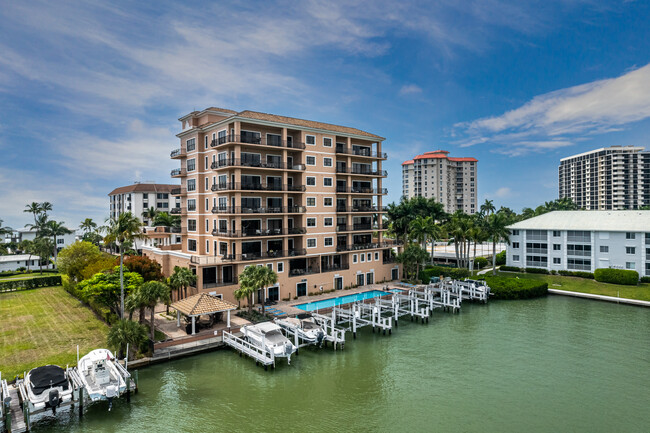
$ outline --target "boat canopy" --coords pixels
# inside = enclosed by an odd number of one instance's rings
[[[60,387],[64,390],[68,390],[68,381],[66,377],[65,372],[61,367],[54,365],[48,365],[46,366],[38,367],[30,371],[29,375],[30,377],[30,384],[35,395],[38,395],[52,387]]]

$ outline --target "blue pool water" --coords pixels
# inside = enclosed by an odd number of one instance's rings
[[[296,305],[293,307],[306,311],[315,311],[320,309],[329,308],[358,301],[361,301],[381,296],[387,295],[387,292],[376,290],[364,292],[334,298]],[[398,289],[394,289],[393,291]]]

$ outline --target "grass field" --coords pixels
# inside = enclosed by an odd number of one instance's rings
[[[58,273],[45,272],[41,275],[40,273],[36,272],[34,272],[36,273],[15,275],[7,277],[0,277],[0,281],[17,280],[31,279],[33,278],[40,277],[51,276],[62,275]]]
[[[38,289],[4,294],[0,294],[0,357],[0,367],[3,377],[9,378],[35,367],[47,364],[56,364],[64,367],[68,364],[72,365],[76,364],[76,345],[80,346],[80,357],[96,348],[105,347],[108,327],[96,317],[76,299],[70,295],[61,287],[49,287]]]
[[[499,276],[510,277],[516,277],[528,279],[541,280],[547,282],[549,289],[554,289],[594,294],[632,299],[650,301],[650,284],[640,284],[636,286],[617,285],[598,282],[594,280],[575,277],[539,274],[530,274],[506,272],[498,272]]]

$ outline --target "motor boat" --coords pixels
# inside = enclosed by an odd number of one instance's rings
[[[31,412],[41,411],[47,408],[51,408],[53,414],[56,414],[56,410],[61,404],[65,404],[71,402],[73,397],[73,388],[67,373],[63,368],[55,365],[48,365],[40,367],[34,368],[27,373],[25,377],[26,390]]]
[[[111,352],[106,349],[97,349],[90,352],[78,361],[77,370],[90,400],[93,402],[105,400],[109,402],[109,411],[111,410],[113,398],[118,397],[124,393],[127,387],[126,380],[129,380],[130,375],[123,366],[119,364]]]
[[[310,343],[322,344],[325,334],[321,326],[317,324],[312,315],[308,313],[299,314],[294,318],[275,319],[275,323],[281,327],[298,333],[298,336],[303,340]]]
[[[282,328],[273,322],[263,322],[253,325],[245,326],[241,328],[245,338],[253,345],[267,350],[274,354],[275,357],[286,357],[290,363],[290,356],[298,349],[282,333]]]

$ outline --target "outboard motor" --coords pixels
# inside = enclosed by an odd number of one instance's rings
[[[325,335],[323,331],[319,331],[317,335],[317,342],[321,347],[324,339],[324,337]]]
[[[56,389],[52,389],[49,391],[48,402],[52,410],[53,415],[56,415],[56,409],[57,407],[60,403],[60,398],[59,391]]]
[[[106,390],[106,395],[109,405],[108,411],[111,411],[113,402],[113,398],[118,396],[119,392],[118,387],[114,385],[109,385]]]

